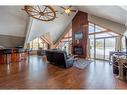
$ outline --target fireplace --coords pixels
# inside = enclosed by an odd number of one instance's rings
[[[75,47],[74,50],[74,54],[77,55],[83,55],[83,48],[81,47]]]

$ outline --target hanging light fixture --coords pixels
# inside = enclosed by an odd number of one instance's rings
[[[53,21],[56,17],[56,12],[58,11],[56,11],[50,6],[41,6],[37,5],[39,6],[24,6],[23,10],[29,15],[29,16],[42,21]]]
[[[72,8],[72,6],[66,7],[61,6],[62,9],[64,10],[61,14],[65,13],[69,16],[71,12],[76,12],[77,10],[70,9]]]

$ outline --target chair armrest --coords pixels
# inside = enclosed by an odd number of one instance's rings
[[[66,67],[72,67],[74,62],[73,58],[70,58],[66,60]]]
[[[73,55],[71,58],[70,56],[67,60],[67,61],[74,60],[74,59]]]

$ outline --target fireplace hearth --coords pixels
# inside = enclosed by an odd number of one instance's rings
[[[74,50],[74,54],[77,55],[83,55],[83,48],[81,47],[75,47]]]

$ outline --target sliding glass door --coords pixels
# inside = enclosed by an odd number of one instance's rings
[[[114,38],[96,38],[95,41],[95,59],[98,59],[109,60],[109,55],[110,51],[115,51],[115,48],[116,38],[112,37]]]

